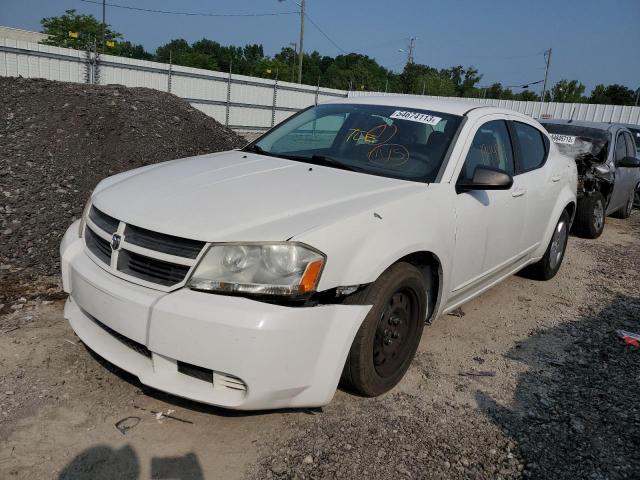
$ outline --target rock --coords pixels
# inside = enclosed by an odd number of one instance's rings
[[[308,455],[303,459],[303,463],[306,464],[310,464],[314,463],[314,460],[312,456],[310,455]]]
[[[283,460],[279,459],[277,459],[272,463],[270,468],[273,473],[277,475],[281,475],[287,472],[287,465]]]

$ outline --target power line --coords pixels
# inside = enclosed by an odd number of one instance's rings
[[[281,12],[259,13],[217,13],[195,12],[169,11],[166,10],[150,9],[112,3],[105,3],[106,6],[149,13],[154,13],[174,15],[213,17],[261,17],[286,15],[299,14],[299,12]],[[79,0],[83,2],[99,5],[103,5],[103,1],[91,0]]]
[[[347,54],[347,52],[328,36],[312,19],[309,15],[305,13],[305,16],[309,21],[326,39],[341,52],[345,54]]]

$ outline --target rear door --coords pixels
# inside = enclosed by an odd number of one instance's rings
[[[512,268],[520,259],[523,248],[522,235],[526,220],[526,190],[519,179],[514,179],[514,184],[510,190],[482,190],[458,193],[455,200],[455,212],[456,232],[452,273],[452,289],[451,302],[466,296]],[[513,176],[515,169],[513,147],[506,119],[500,115],[489,115],[479,119],[469,138],[465,151],[463,164],[459,165],[453,179],[472,178],[475,167],[482,166],[502,169]]]
[[[561,179],[568,173],[562,170],[561,166],[548,157],[551,147],[547,137],[535,126],[526,122],[514,116],[510,124],[516,155],[516,170],[515,177],[522,189],[526,190],[527,202],[527,219],[523,232],[524,251],[528,253],[536,249],[540,244],[549,222],[557,220],[550,218],[562,184]]]

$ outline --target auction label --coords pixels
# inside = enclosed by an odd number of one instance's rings
[[[443,118],[423,113],[417,112],[396,110],[389,118],[396,119],[401,119],[410,121],[417,122],[433,126],[438,124]]]
[[[572,145],[574,144],[577,137],[575,136],[556,134],[550,134],[551,137],[554,142],[560,144]]]

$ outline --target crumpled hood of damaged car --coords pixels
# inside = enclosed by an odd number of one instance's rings
[[[124,173],[107,179],[98,185],[92,197],[96,207],[119,220],[154,231],[182,237],[212,242],[223,241],[262,241],[283,240],[325,224],[374,208],[379,205],[424,191],[428,185],[248,153],[233,151],[172,161]]]

